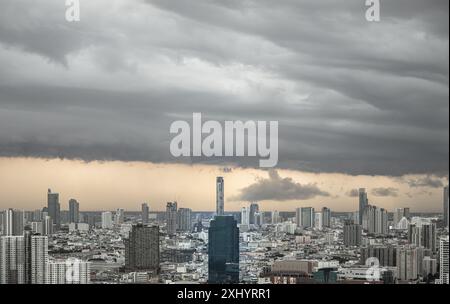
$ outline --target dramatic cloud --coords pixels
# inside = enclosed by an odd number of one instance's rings
[[[381,187],[379,188],[375,188],[371,190],[371,194],[377,197],[397,197],[398,195],[398,189],[390,187],[386,188]]]
[[[65,6],[61,0],[1,0],[0,15],[0,156],[55,157],[89,160],[119,160],[130,161],[212,163],[222,166],[255,166],[257,161],[245,158],[219,159],[174,159],[169,152],[169,126],[176,119],[190,120],[193,112],[202,112],[204,119],[227,120],[279,120],[279,168],[317,172],[376,175],[432,174],[438,176],[448,175],[449,137],[449,75],[448,0],[408,0],[382,1],[381,23],[366,22],[364,0],[333,1],[203,0],[112,0],[81,1],[81,22],[69,23],[64,20]]]
[[[352,189],[347,192],[346,193],[347,196],[352,197],[357,197],[359,196],[359,192],[358,189]]]
[[[435,177],[428,175],[424,176],[423,176],[415,178],[404,178],[403,180],[412,188],[426,187],[433,188],[441,188],[445,185],[444,184],[440,178]]]
[[[322,196],[326,197],[331,194],[321,190],[314,184],[308,184],[304,185],[297,183],[290,177],[283,178],[279,176],[278,172],[274,170],[269,170],[269,179],[260,179],[255,183],[247,187],[242,189],[239,195],[230,199],[234,201],[263,201],[272,200],[276,201],[299,200],[306,200],[311,199],[317,196]]]

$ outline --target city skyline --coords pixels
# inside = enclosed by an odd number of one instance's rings
[[[357,210],[358,188],[366,188],[371,202],[392,212],[397,208],[409,207],[418,212],[440,212],[442,208],[443,187],[448,184],[445,177],[422,175],[396,177],[366,176],[348,176],[337,174],[316,174],[287,170],[275,170],[267,171],[251,169],[204,165],[161,165],[148,163],[96,162],[86,163],[81,161],[10,158],[0,158],[0,167],[8,169],[0,172],[0,182],[5,186],[0,189],[0,208],[8,207],[12,201],[20,209],[35,209],[46,202],[45,190],[50,188],[60,194],[61,209],[67,210],[69,199],[76,199],[85,211],[125,209],[130,210],[139,210],[142,203],[149,203],[152,211],[164,211],[166,202],[176,201],[194,210],[205,211],[216,211],[216,196],[214,179],[218,176],[223,176],[227,181],[225,192],[225,211],[238,211],[247,204],[256,201],[267,211],[281,210],[294,211],[298,207],[307,206],[318,207],[327,206],[336,211],[348,212]],[[290,194],[286,195],[276,190],[288,187]],[[39,175],[43,166],[49,169],[50,173]],[[197,181],[196,185],[189,182],[193,175]],[[22,184],[26,185],[27,191],[22,191]],[[20,174],[23,170],[27,170],[27,175]],[[266,193],[262,190],[270,188]]]

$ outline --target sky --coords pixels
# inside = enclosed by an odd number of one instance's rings
[[[77,198],[85,210],[124,208],[138,210],[141,203],[146,200],[157,210],[163,210],[166,201],[176,200],[196,210],[214,210],[215,176],[225,175],[228,208],[237,210],[246,202],[257,201],[268,210],[292,210],[296,207],[327,205],[336,211],[356,210],[355,188],[366,187],[374,204],[391,209],[405,204],[421,211],[439,211],[442,204],[442,187],[448,183],[449,153],[449,37],[448,0],[386,0],[381,2],[381,22],[366,22],[364,0],[331,1],[205,0],[81,0],[81,22],[65,21],[65,3],[59,0],[2,0],[0,7],[0,207],[37,208],[44,205],[47,188],[60,192],[63,206],[70,197]],[[191,121],[193,112],[201,112],[205,120],[263,120],[279,122],[279,163],[272,170],[260,170],[254,160],[246,158],[174,158],[169,152],[171,122],[181,119]]]

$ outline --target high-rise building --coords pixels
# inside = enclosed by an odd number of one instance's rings
[[[52,261],[47,264],[47,284],[90,284],[90,272],[91,262],[82,261],[77,259],[68,259],[66,260],[56,261]]]
[[[440,267],[440,283],[443,284],[449,284],[449,239],[448,234],[447,236],[440,239],[439,245]]]
[[[60,213],[59,193],[52,193],[50,188],[49,190],[48,188],[47,203],[47,209],[48,215],[52,218],[53,224],[55,228],[55,231],[59,230],[61,222]]]
[[[208,235],[209,240],[208,245],[208,282],[217,284],[224,283],[239,283],[239,231],[236,220],[231,216],[216,216],[210,223]]]
[[[224,181],[223,177],[217,177],[216,180],[216,214],[219,215],[223,215],[224,213]]]
[[[295,222],[297,226],[297,227],[301,227],[302,225],[302,215],[301,208],[296,208],[295,211]]]
[[[321,215],[322,213],[322,221],[323,227],[330,228],[331,226],[331,210],[328,208],[327,207],[323,207],[322,210]]]
[[[69,202],[69,223],[78,223],[79,221],[79,203],[74,199],[70,199]]]
[[[359,246],[361,245],[362,235],[362,229],[361,225],[357,224],[355,224],[351,221],[347,221],[344,226],[344,245],[347,247],[355,246]]]
[[[25,284],[25,245],[23,236],[2,236],[0,239],[0,284]]]
[[[144,224],[148,224],[149,220],[149,207],[147,203],[143,203],[141,206],[141,211],[142,223]]]
[[[317,230],[322,230],[323,228],[323,216],[321,212],[316,212],[314,216],[314,228],[319,229]]]
[[[259,212],[259,205],[256,203],[252,203],[251,205],[250,203],[249,216],[249,224],[252,225],[256,224],[255,221],[255,214]]]
[[[168,235],[175,235],[177,230],[177,202],[167,202],[166,209],[166,230]]]
[[[116,225],[120,225],[124,223],[124,217],[125,219],[124,212],[125,212],[124,209],[120,208],[119,207],[116,211],[114,221]]]
[[[422,246],[427,249],[431,250],[434,254],[437,250],[437,239],[436,224],[434,223],[431,223],[427,224],[423,224],[421,228],[422,240]]]
[[[301,227],[305,228],[309,228],[313,227],[315,219],[314,210],[314,208],[310,207],[305,207],[301,208]]]
[[[370,245],[360,249],[360,264],[365,266],[367,259],[372,258],[377,258],[379,262],[379,266],[396,267],[397,249],[395,246],[385,245]]]
[[[394,213],[394,223],[393,223],[395,227],[397,227],[400,221],[404,218],[410,219],[410,208],[397,208]]]
[[[280,216],[279,211],[275,210],[276,211],[272,211],[271,216],[271,220],[272,224],[278,224],[281,220]]]
[[[31,284],[46,284],[47,273],[46,275],[48,260],[48,237],[46,236],[34,235],[29,238],[31,245],[30,243],[31,250],[29,250],[30,254],[30,259],[31,265],[30,270]]]
[[[445,227],[449,228],[449,187],[448,184],[445,188],[444,186],[443,195],[443,215],[444,223]]]
[[[360,188],[359,191],[359,224],[362,225],[363,223],[363,217],[366,206],[368,206],[368,199],[367,194],[365,190],[365,188]]]
[[[388,215],[387,210],[370,205],[366,205],[364,210],[363,217],[363,222],[362,226],[365,231],[370,234],[380,235],[384,235],[388,234],[389,229],[388,224]]]
[[[258,212],[256,213],[255,214],[255,225],[261,227],[264,223],[264,217],[262,212]]]
[[[397,256],[396,260],[397,264],[397,271],[398,279],[403,281],[407,281],[416,280],[422,272],[424,253],[424,249],[415,246],[397,247]]]
[[[113,226],[112,213],[109,211],[105,211],[107,212],[102,212],[102,228],[105,229],[109,229],[113,228]]]
[[[160,254],[159,243],[159,226],[148,226],[139,224],[137,225],[133,225],[132,229],[129,234],[128,238],[124,239],[125,251],[125,267],[129,270],[141,270],[154,271],[155,273],[159,273]]]
[[[188,208],[179,208],[177,212],[177,229],[180,231],[186,232],[190,232],[192,229],[192,210]]]
[[[3,235],[8,236],[19,236],[23,235],[24,229],[24,213],[22,210],[8,209],[2,213],[2,227]]]
[[[418,247],[423,247],[430,250],[434,253],[437,249],[437,244],[436,223],[417,223],[415,224],[410,224],[408,227],[408,240],[409,244],[414,245]]]
[[[52,235],[53,233],[53,227],[54,227],[52,218],[50,216],[49,217],[45,211],[44,213],[44,217],[42,223],[42,235]]]
[[[241,208],[241,225],[245,225],[249,226],[250,220],[250,208],[248,207],[245,207]]]

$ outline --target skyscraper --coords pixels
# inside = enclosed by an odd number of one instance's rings
[[[102,212],[102,217],[101,215],[102,221],[102,228],[105,229],[111,229],[113,227],[112,214],[110,211],[105,211],[107,212]]]
[[[315,219],[314,208],[310,207],[303,207],[305,208],[301,208],[301,226],[304,228],[309,228],[313,227]]]
[[[52,219],[53,223],[55,227],[55,230],[59,230],[61,222],[60,215],[60,211],[59,194],[57,193],[52,193],[50,188],[49,190],[48,188],[47,203],[47,208],[48,214]]]
[[[415,246],[408,246],[402,247],[397,248],[397,256],[396,260],[397,264],[397,273],[399,280],[408,281],[412,280],[416,280],[422,272],[422,266],[424,256],[423,255],[423,248],[419,248]]]
[[[29,251],[30,265],[29,276],[31,280],[31,284],[45,284],[46,282],[47,275],[46,273],[48,261],[48,236],[33,235],[29,237],[30,243],[30,247],[27,247],[27,254]]]
[[[159,226],[145,226],[141,224],[133,225],[128,238],[124,239],[125,251],[125,267],[129,270],[142,270],[153,271],[158,274],[159,270],[160,257],[159,242]]]
[[[439,249],[440,257],[440,283],[443,284],[449,284],[449,239],[448,234],[447,236],[440,239]]]
[[[363,216],[363,221],[362,228],[370,234],[380,235],[384,235],[388,234],[388,214],[385,209],[370,205],[366,205],[364,209]]]
[[[69,223],[78,223],[79,221],[79,203],[74,199],[70,199],[69,202]]]
[[[397,208],[394,213],[394,226],[396,227],[398,224],[404,217],[408,219],[410,216],[410,208]]]
[[[359,246],[361,245],[362,235],[362,229],[361,225],[357,224],[355,224],[350,221],[346,221],[344,227],[344,244],[346,247],[355,246]]]
[[[116,211],[115,216],[115,223],[116,225],[120,225],[123,224],[124,220],[124,211],[125,213],[124,209],[120,208],[119,207]]]
[[[248,207],[245,207],[241,208],[241,225],[245,225],[249,226],[250,220],[250,208]]]
[[[250,205],[249,216],[249,224],[252,225],[256,224],[255,221],[255,214],[259,212],[259,205],[257,203],[253,203]]]
[[[209,239],[208,246],[208,282],[217,284],[224,283],[239,283],[239,231],[236,220],[231,216],[217,216],[210,222],[210,226],[208,234]]]
[[[368,199],[367,194],[365,190],[365,188],[360,188],[359,191],[359,224],[362,225],[363,223],[363,217],[364,211],[366,207],[368,204]]]
[[[449,228],[449,187],[448,184],[445,188],[444,186],[443,195],[443,213],[444,223],[445,227]]]
[[[19,236],[23,235],[24,229],[24,213],[22,210],[8,209],[2,213],[2,227],[3,235],[8,236]]]
[[[0,239],[0,284],[25,284],[25,251],[24,236],[2,236]]]
[[[177,229],[180,231],[186,232],[190,232],[192,229],[192,210],[188,208],[179,208],[177,212]]]
[[[141,212],[142,222],[143,224],[147,224],[149,220],[149,207],[147,203],[143,203],[141,206]]]
[[[216,215],[223,215],[224,213],[224,181],[223,177],[217,177],[216,180]]]
[[[168,235],[175,235],[177,230],[177,202],[168,202],[166,206],[166,230]]]
[[[323,207],[322,210],[322,221],[323,227],[327,227],[327,228],[331,227],[331,210],[329,208],[325,207]]]

